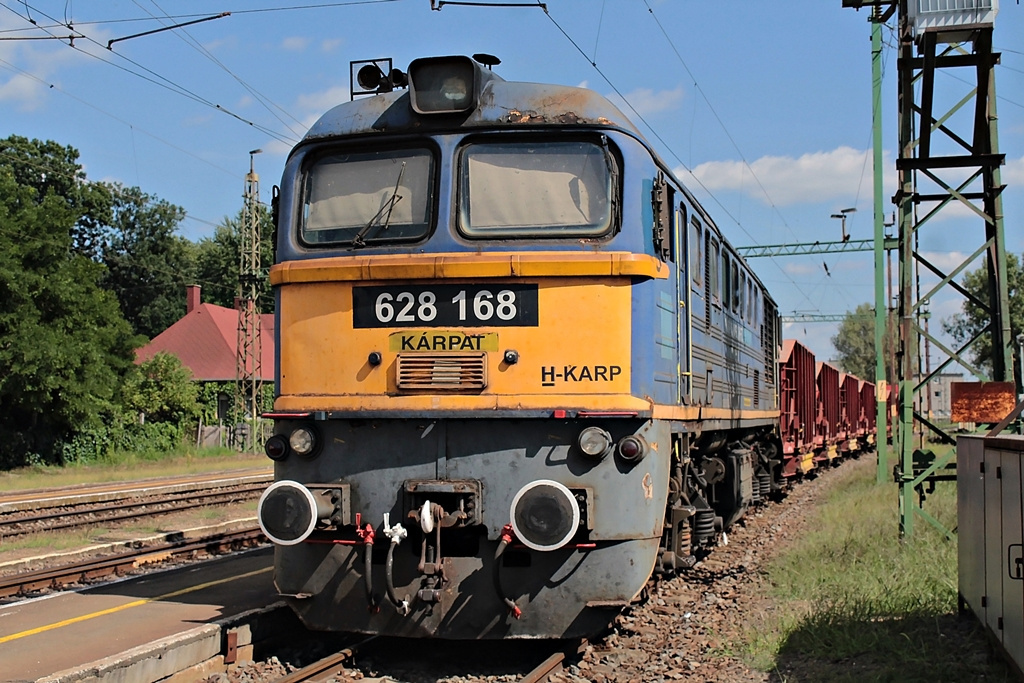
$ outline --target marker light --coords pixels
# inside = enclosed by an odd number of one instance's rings
[[[518,491],[512,503],[510,513],[513,530],[517,538],[529,548],[540,551],[551,551],[562,547],[568,543],[578,531],[581,515],[579,505],[575,497],[565,485],[551,480],[537,480],[528,484]]]
[[[647,445],[641,436],[634,435],[629,435],[621,439],[618,444],[617,449],[618,455],[624,460],[631,463],[637,462],[643,458],[646,453]]]
[[[611,435],[605,430],[599,427],[591,426],[584,429],[579,435],[577,441],[577,445],[582,452],[589,457],[595,460],[602,460],[612,449],[613,441]]]
[[[289,445],[292,451],[303,457],[310,457],[315,453],[317,445],[317,440],[316,435],[313,429],[309,427],[299,427],[292,431],[289,438]]]
[[[287,439],[282,435],[273,435],[265,442],[265,452],[267,456],[276,461],[280,461],[287,457],[289,445]]]

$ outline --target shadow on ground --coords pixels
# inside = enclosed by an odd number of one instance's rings
[[[944,614],[915,616],[889,620],[809,617],[783,643],[776,660],[776,668],[769,679],[773,683],[861,683],[870,682],[915,683],[1012,682],[1018,680],[987,639],[984,630],[973,615]]]

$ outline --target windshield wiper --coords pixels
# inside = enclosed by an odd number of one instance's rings
[[[405,170],[407,162],[403,162],[395,184],[394,189],[391,195],[378,211],[355,236],[352,241],[354,247],[362,247],[366,246],[365,238],[370,231],[383,215],[385,217],[382,226],[382,231],[388,228],[394,206],[403,198],[397,193]]]

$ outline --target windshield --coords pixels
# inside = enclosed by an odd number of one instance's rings
[[[572,141],[546,142],[472,143],[463,150],[461,165],[460,225],[462,232],[472,237],[538,236],[543,237],[595,236],[610,231],[612,215],[612,156],[606,147],[592,142]]]
[[[306,171],[301,237],[304,242],[312,244],[350,243],[357,247],[372,242],[384,242],[419,239],[428,234],[431,224],[434,161],[429,149],[414,149],[327,155],[317,159]]]

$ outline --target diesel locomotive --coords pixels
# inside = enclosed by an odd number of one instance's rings
[[[752,506],[787,483],[780,432],[780,329],[776,303],[712,219],[628,119],[607,99],[589,89],[507,81],[475,58],[455,56],[413,60],[407,71],[360,70],[359,82],[381,80],[380,92],[339,105],[322,116],[290,154],[275,201],[275,262],[269,273],[276,298],[277,374],[273,435],[264,447],[275,463],[275,480],[259,501],[259,523],[275,545],[275,587],[310,629],[443,638],[565,638],[591,635],[640,595],[652,574],[681,571]]]

